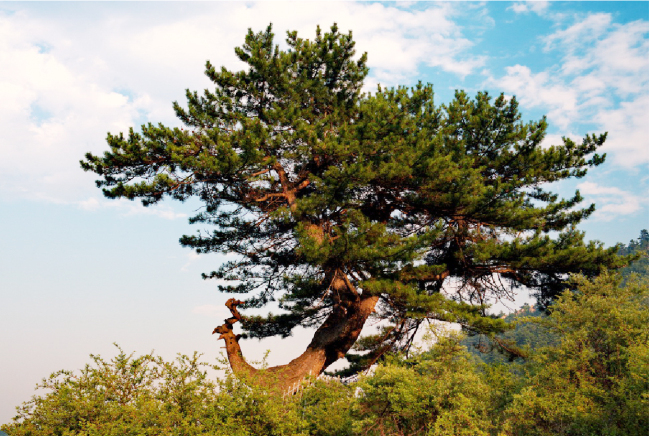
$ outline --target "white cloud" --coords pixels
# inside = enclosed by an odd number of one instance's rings
[[[190,8],[181,3],[149,4],[90,4],[83,11],[64,3],[45,10],[26,4],[13,4],[14,13],[0,12],[0,92],[4,98],[0,110],[0,128],[4,132],[0,142],[0,195],[77,204],[87,209],[100,207],[86,199],[97,192],[93,182],[94,176],[81,172],[78,162],[87,151],[101,153],[106,147],[104,140],[107,131],[116,133],[149,120],[178,126],[171,107],[171,100],[183,102],[185,88],[200,89],[211,86],[202,73],[206,60],[233,69],[242,68],[232,49],[241,44],[248,28],[260,31],[273,21],[277,42],[283,43],[285,29],[297,29],[302,37],[311,38],[318,23],[326,30],[336,21],[343,32],[353,28],[358,52],[368,51],[373,74],[366,89],[373,92],[377,83],[392,86],[414,77],[421,65],[429,65],[463,76],[482,66],[484,58],[466,54],[473,43],[464,37],[454,18],[460,7],[452,4],[432,4],[424,10],[410,10],[377,3],[218,2],[197,4]],[[171,213],[158,211],[158,215],[171,218]]]
[[[643,204],[647,202],[647,197],[636,195],[616,187],[600,185],[594,182],[582,182],[577,186],[581,193],[589,203],[594,202],[597,208],[593,218],[600,221],[609,221],[622,216],[630,215],[640,210]]]
[[[0,162],[0,191],[5,195],[14,195],[62,202],[75,199],[84,189],[79,189],[79,182],[88,183],[78,166],[79,159],[90,149],[96,150],[107,130],[123,130],[133,123],[139,108],[137,102],[130,102],[127,97],[81,74],[52,53],[43,51],[39,48],[38,23],[19,15],[15,17],[0,16],[0,63],[3,67],[0,71],[0,93],[3,97],[3,103],[0,107],[0,124],[3,134],[0,144],[0,152],[4,158]]]
[[[187,218],[188,214],[176,212],[172,207],[166,205],[160,205],[145,207],[143,207],[135,203],[130,202],[126,209],[125,215],[147,215],[156,216],[164,219],[171,220]],[[124,203],[112,203],[111,204],[118,204],[120,208]]]
[[[80,208],[87,211],[96,211],[102,209],[106,209],[117,210],[120,215],[125,216],[145,215],[154,216],[164,219],[171,220],[187,218],[188,216],[186,213],[178,212],[171,206],[167,204],[157,204],[146,207],[141,206],[140,202],[136,202],[125,199],[110,200],[104,199],[99,199],[96,197],[90,197],[85,200],[72,202],[57,202],[65,204],[75,204]]]
[[[194,251],[187,253],[187,262],[181,267],[181,271],[186,272],[189,270],[190,265],[200,258],[200,254],[199,254]]]
[[[611,15],[606,13],[595,13],[587,16],[585,19],[574,24],[565,29],[558,30],[545,38],[546,45],[545,50],[549,50],[555,45],[565,46],[569,52],[574,52],[582,46],[593,42],[604,35],[607,31],[612,21]]]
[[[610,14],[597,13],[589,15],[574,24],[559,30],[544,38],[547,52],[560,53],[561,63],[538,73],[526,66],[518,65],[506,67],[504,76],[497,78],[490,77],[487,82],[515,95],[524,107],[543,109],[547,114],[551,125],[562,130],[575,129],[578,124],[591,124],[596,126],[596,131],[609,131],[608,140],[602,150],[608,152],[614,163],[621,166],[630,167],[648,162],[648,22],[636,21],[621,25],[613,22]]]
[[[640,20],[623,25],[612,23],[612,15],[600,13],[591,15],[566,29],[557,31],[545,38],[546,51],[557,49],[563,52],[562,73],[566,75],[579,74],[586,74],[590,82],[599,90],[609,88],[619,96],[623,97],[638,94],[640,85],[645,84],[647,90],[648,72],[648,41],[645,37],[648,32],[648,23]]]
[[[595,120],[608,134],[608,138],[602,149],[603,152],[607,152],[614,162],[621,166],[630,168],[648,162],[650,118],[649,107],[650,102],[647,94],[640,96],[629,102],[623,102],[616,108],[600,110]]]
[[[101,205],[98,199],[94,197],[91,197],[86,200],[80,201],[78,204],[81,209],[89,211],[93,211],[98,210],[101,206]]]
[[[564,144],[562,138],[565,137],[573,141],[578,144],[582,141],[584,137],[577,134],[565,134],[561,135],[557,134],[547,134],[541,144],[541,148],[547,148],[551,146],[556,146]]]
[[[527,13],[532,12],[540,15],[544,13],[548,9],[549,3],[548,1],[540,1],[535,1],[517,2],[508,8],[516,13]]]
[[[529,107],[542,107],[547,109],[547,115],[554,124],[566,129],[576,117],[578,108],[578,97],[576,90],[564,83],[554,81],[552,74],[548,72],[533,73],[529,67],[521,65],[506,67],[506,75],[496,81],[497,85],[507,92],[515,95],[522,105]]]

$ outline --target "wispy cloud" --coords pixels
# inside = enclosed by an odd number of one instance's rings
[[[302,37],[312,38],[317,23],[326,29],[336,21],[342,31],[354,30],[358,53],[368,52],[372,73],[365,90],[374,91],[378,82],[390,87],[416,77],[421,66],[434,66],[462,77],[480,67],[486,58],[467,53],[473,44],[455,19],[463,7],[453,4],[430,4],[424,9],[377,3],[346,3],[284,2],[219,2],[199,4],[192,8],[168,3],[155,8],[132,5],[92,4],[93,14],[61,4],[54,13],[25,4],[12,4],[13,13],[0,12],[0,93],[3,97],[0,113],[0,129],[4,132],[0,145],[0,195],[77,204],[88,209],[99,205],[85,199],[95,194],[92,175],[83,173],[77,164],[86,152],[101,153],[106,147],[104,140],[107,131],[116,133],[148,121],[178,125],[170,105],[173,100],[184,101],[184,89],[202,89],[211,85],[202,74],[206,59],[235,70],[243,66],[233,53],[233,47],[241,45],[248,28],[263,30],[271,21],[282,45],[285,30],[298,30]]]
[[[171,220],[187,218],[188,214],[181,212],[177,212],[172,206],[164,204],[158,204],[146,207],[142,207],[139,203],[123,199],[113,200],[99,199],[96,197],[90,197],[85,200],[70,202],[76,205],[80,208],[87,211],[96,211],[100,209],[108,209],[117,210],[120,214],[124,216],[145,215],[156,216],[164,219]]]
[[[640,20],[622,25],[613,23],[611,14],[591,14],[583,20],[565,29],[559,30],[545,38],[546,51],[557,50],[563,52],[561,70],[562,75],[582,74],[588,79],[588,86],[583,87],[584,91],[601,92],[607,88],[622,97],[633,96],[639,92],[641,85],[647,90],[648,74],[648,22]]]
[[[185,272],[189,271],[189,267],[196,261],[200,258],[200,254],[199,254],[194,251],[187,253],[187,262],[181,267],[181,271]]]
[[[490,77],[488,82],[511,94],[515,94],[524,107],[545,109],[551,123],[571,135],[575,135],[574,129],[580,124],[595,124],[598,130],[609,132],[608,141],[602,150],[609,153],[615,164],[625,167],[648,163],[648,21],[636,21],[625,24],[613,23],[611,14],[590,14],[575,23],[560,29],[545,37],[545,51],[559,53],[561,61],[558,65],[536,72],[526,65],[507,66],[504,77]]]
[[[578,108],[579,104],[577,91],[568,84],[555,79],[552,73],[545,71],[534,73],[528,66],[520,65],[506,67],[506,75],[493,81],[498,86],[510,94],[514,94],[521,103],[528,107],[539,107],[547,109],[549,119],[556,125],[564,129],[568,128],[579,114]]]
[[[610,221],[619,217],[633,214],[641,209],[643,203],[647,203],[647,196],[641,196],[628,192],[616,187],[602,185],[592,182],[583,182],[578,185],[578,189],[588,202],[592,202],[596,204],[597,209],[594,215],[594,219],[602,221]]]
[[[597,115],[595,120],[608,134],[608,139],[602,150],[612,155],[613,161],[624,167],[630,168],[642,164],[647,164],[649,156],[649,121],[650,117],[648,93],[637,97],[630,101],[621,103],[618,107],[600,110]]]
[[[10,17],[0,13],[0,70],[0,93],[4,101],[0,108],[0,128],[4,132],[0,144],[0,194],[63,202],[76,200],[86,189],[79,187],[93,182],[79,170],[78,161],[86,151],[98,148],[107,130],[116,131],[124,130],[133,124],[143,106],[141,99],[132,100],[92,77],[76,70],[72,62],[59,56],[52,50],[43,50],[40,42],[46,39],[40,26],[50,27],[22,14]]]
[[[516,13],[533,13],[542,14],[547,10],[549,6],[549,1],[536,1],[516,2],[507,9],[514,11]]]

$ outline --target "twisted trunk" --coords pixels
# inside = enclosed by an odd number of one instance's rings
[[[332,312],[316,331],[312,340],[305,351],[298,357],[287,364],[273,367],[263,370],[257,370],[245,361],[238,343],[238,336],[233,333],[232,325],[241,319],[236,307],[241,301],[230,299],[226,304],[233,315],[223,325],[216,328],[213,333],[221,333],[219,339],[225,339],[227,354],[233,373],[281,393],[286,392],[308,376],[318,376],[331,364],[345,355],[356,341],[368,317],[373,311],[378,300],[377,296],[359,295],[349,282],[344,274],[338,270],[333,273],[330,288],[332,295],[337,295],[337,302]]]

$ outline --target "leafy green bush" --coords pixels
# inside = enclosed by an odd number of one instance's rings
[[[508,434],[547,435],[648,435],[648,281],[630,280],[622,288],[618,277],[606,273],[592,281],[576,275],[573,279],[575,291],[566,291],[553,306],[549,317],[540,319],[540,323],[562,338],[558,345],[541,349],[527,366],[526,385],[514,398],[506,413],[506,429]]]
[[[395,357],[377,368],[373,375],[362,379],[358,386],[361,390],[355,410],[355,428],[358,434],[379,435],[425,434],[436,435],[488,435],[491,428],[491,391],[480,368],[454,335],[447,338],[442,337],[430,351],[407,360]]]
[[[173,362],[165,362],[162,358],[150,355],[135,357],[120,350],[118,356],[109,361],[92,355],[93,364],[87,366],[78,373],[59,370],[38,386],[49,391],[23,404],[13,424],[2,426],[11,436],[72,435],[78,436],[121,435],[286,435],[407,434],[488,434],[480,428],[489,428],[489,389],[478,366],[454,337],[439,341],[429,352],[408,360],[395,356],[379,367],[374,375],[362,378],[357,384],[345,385],[336,381],[317,381],[294,396],[281,399],[231,376],[212,382],[206,375],[207,364],[198,362],[199,356],[180,356]]]
[[[98,356],[91,356],[93,362],[77,373],[59,370],[37,386],[50,391],[40,396],[35,396],[19,408],[14,423],[1,427],[12,436],[37,436],[62,435],[66,436],[183,435],[275,435],[300,434],[304,423],[296,417],[292,407],[287,408],[264,392],[250,387],[232,377],[217,381],[210,380],[206,374],[207,364],[199,362],[199,355],[195,354],[191,357],[182,355],[172,362],[166,362],[161,358],[150,354],[138,357],[126,354],[120,349],[118,356],[108,362]]]
[[[1,428],[11,436],[224,435],[337,435],[648,435],[648,281],[630,278],[620,287],[620,277],[605,273],[593,281],[578,276],[573,278],[573,291],[566,291],[553,306],[549,316],[529,318],[544,334],[559,338],[555,343],[532,347],[528,361],[505,364],[500,362],[484,363],[468,352],[459,335],[438,335],[432,347],[409,358],[390,356],[370,374],[349,386],[336,381],[311,380],[295,395],[282,398],[243,380],[230,376],[214,381],[207,376],[208,363],[200,363],[198,354],[168,362],[150,354],[138,357],[122,352],[108,362],[97,355],[80,372],[58,371],[38,385],[46,391],[20,406],[14,422]]]

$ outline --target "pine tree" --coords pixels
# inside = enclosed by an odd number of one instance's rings
[[[243,300],[230,299],[227,304],[233,316],[215,330],[225,340],[232,368],[236,373],[254,375],[258,372],[243,359],[232,325],[239,320],[250,337],[288,336],[296,326],[317,327],[308,349],[291,363],[266,371],[278,377],[277,385],[283,389],[310,374],[316,375],[350,351],[370,314],[390,323],[380,334],[360,342],[370,353],[350,359],[363,367],[390,350],[408,347],[418,326],[426,319],[458,322],[468,330],[491,335],[507,327],[503,320],[487,316],[485,308],[496,299],[507,298],[522,285],[535,291],[542,306],[563,290],[568,272],[596,275],[602,267],[622,266],[616,247],[606,249],[597,242],[586,243],[574,226],[594,211],[594,205],[579,210],[580,194],[564,200],[543,188],[545,183],[586,175],[587,168],[601,164],[605,157],[594,153],[607,135],[587,135],[580,145],[565,138],[560,146],[541,148],[547,121],[522,123],[516,100],[479,93],[473,100],[460,91],[449,105],[435,106],[432,85],[379,89],[373,94],[360,93],[367,71],[365,54],[356,59],[352,34],[340,34],[335,24],[328,33],[317,30],[313,42],[289,31],[286,52],[274,45],[271,25],[262,33],[249,32],[236,54],[249,68],[236,73],[207,63],[206,74],[216,87],[201,94],[187,90],[187,107],[173,106],[185,129],[146,124],[140,131],[107,136],[110,149],[101,156],[87,154],[81,167],[102,177],[96,182],[108,198],[140,199],[146,207],[169,197],[182,201],[192,197],[200,199],[205,208],[189,222],[214,226],[213,233],[182,236],[180,243],[201,253],[235,253],[240,257],[204,277],[231,281],[219,290],[242,295]],[[237,308],[262,307],[275,301],[283,311],[265,318],[241,316]]]
[[[631,240],[626,246],[622,246],[619,250],[619,255],[623,256],[636,255],[637,258],[627,266],[620,271],[623,278],[623,283],[625,284],[631,276],[635,274],[641,277],[648,277],[649,267],[649,258],[648,254],[649,238],[648,230],[642,229],[639,236],[636,240]]]

